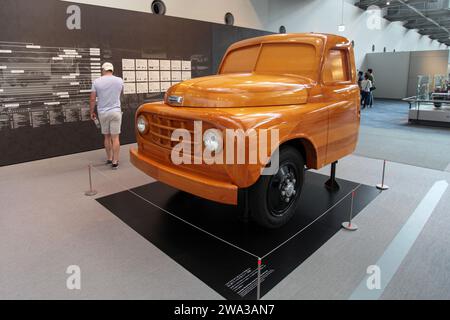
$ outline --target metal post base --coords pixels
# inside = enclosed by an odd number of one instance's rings
[[[386,185],[382,184],[378,184],[377,186],[376,184],[376,188],[380,190],[388,190],[390,187]]]
[[[350,231],[354,231],[358,230],[358,226],[355,224],[351,222],[344,222],[343,224],[342,222],[342,227],[346,230]]]
[[[262,259],[260,258],[258,258],[257,275],[257,300],[260,300],[261,296],[261,273]]]
[[[86,191],[85,194],[87,196],[93,196],[97,195],[98,192],[94,190],[89,190],[91,191]]]
[[[340,188],[340,187],[336,180],[332,179],[330,179],[325,182],[325,186],[328,190],[332,191],[339,190]]]
[[[388,190],[389,188],[390,187],[384,184],[385,178],[386,164],[386,160],[383,161],[383,166],[382,177],[381,184],[376,185],[376,188],[380,190]]]
[[[97,191],[93,189],[92,176],[92,164],[89,164],[88,168],[89,180],[89,188],[91,188],[87,191],[85,193],[86,196],[95,196],[97,193]]]
[[[325,186],[328,190],[332,191],[339,190],[340,188],[340,187],[336,180],[336,169],[337,161],[331,164],[331,168],[330,179],[325,182]]]
[[[250,219],[249,199],[248,198],[248,189],[241,189],[243,190],[239,190],[238,200],[239,204],[239,220],[244,223],[248,223]]]

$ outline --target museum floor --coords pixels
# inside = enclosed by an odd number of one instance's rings
[[[361,128],[358,146],[355,154],[378,159],[386,159],[395,162],[404,163],[439,170],[445,170],[450,172],[450,128],[418,125],[408,123],[408,103],[400,101],[390,100],[375,100],[375,106],[371,109],[362,109]]]
[[[83,195],[88,188],[87,167],[90,162],[94,164],[93,180],[100,197],[152,182],[129,163],[127,153],[129,146],[122,148],[121,170],[113,171],[102,164],[104,153],[100,150],[0,168],[0,299],[221,299],[222,297],[129,227],[94,199]],[[414,226],[418,222],[411,218],[436,181],[444,180],[450,183],[450,173],[437,160],[428,166],[437,168],[431,169],[394,162],[387,163],[386,184],[392,188],[382,193],[354,219],[360,230],[354,232],[340,231],[267,294],[263,299],[339,299],[358,298],[357,288],[366,275],[366,269],[387,255],[391,245],[407,222]],[[398,268],[390,270],[392,278],[381,294],[380,299],[450,299],[450,189],[448,187],[417,238]],[[337,177],[370,185],[380,183],[382,164],[380,160],[353,154],[339,162]],[[80,265],[82,273],[82,289],[71,291],[66,288],[66,268],[70,265]],[[363,122],[361,141],[373,139],[364,133],[371,129]],[[363,111],[363,117],[375,116],[381,109]],[[359,145],[358,154],[368,147]],[[328,174],[329,167],[319,171]],[[374,157],[387,158],[382,154]]]

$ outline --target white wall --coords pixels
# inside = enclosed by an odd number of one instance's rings
[[[337,27],[341,22],[341,10],[342,0],[163,0],[167,8],[167,15],[212,22],[224,23],[224,16],[226,12],[231,12],[235,17],[235,25],[239,26],[278,32],[280,26],[284,25],[288,32],[312,32],[339,33]],[[375,52],[383,52],[384,47],[390,52],[394,51],[410,51],[447,49],[446,45],[442,45],[426,36],[421,35],[415,31],[404,28],[400,22],[390,22],[382,18],[381,29],[369,29],[366,22],[371,14],[352,5],[357,0],[344,0],[344,22],[347,28],[341,34],[355,41],[355,51],[357,68],[363,67],[365,55],[372,52],[372,45],[375,45]],[[151,0],[73,0],[76,2],[146,12],[150,12]]]
[[[367,23],[370,13],[353,6],[354,0],[345,0],[344,5],[344,22],[346,29],[343,33],[338,32],[337,26],[341,24],[342,16],[342,0],[269,0],[269,15],[266,29],[277,33],[281,24],[287,28],[287,32],[323,32],[328,33],[341,34],[355,41],[355,51],[357,67],[360,68],[363,64],[366,53],[372,52],[372,45],[375,44],[376,52],[382,52],[385,46],[388,52],[399,51],[433,50],[440,49],[447,49],[446,45],[442,45],[436,41],[432,41],[429,37],[421,35],[415,31],[404,28],[400,22],[396,22],[392,23],[382,18],[381,29],[369,29]]]
[[[231,12],[234,16],[236,26],[246,27],[264,30],[268,16],[269,0],[163,0],[166,6],[166,15],[218,23],[224,23],[224,17],[227,12]],[[75,2],[102,6],[144,12],[151,12],[151,6],[152,0],[74,0],[69,2]],[[61,0],[65,2],[70,0]]]

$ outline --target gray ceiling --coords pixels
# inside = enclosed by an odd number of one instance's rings
[[[420,34],[427,35],[431,38],[447,45],[450,45],[450,15],[449,0],[394,0],[390,1],[382,0],[361,0],[356,2],[355,5],[365,10],[372,6],[376,6],[383,8],[384,18],[390,21],[400,21],[404,22],[404,26],[409,29],[417,29]]]

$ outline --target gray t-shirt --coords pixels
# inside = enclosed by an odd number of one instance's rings
[[[110,75],[112,76],[103,76],[95,80],[92,86],[92,91],[97,93],[98,101],[97,107],[98,113],[105,113],[112,110],[117,111],[121,111],[121,101],[120,101],[122,90],[123,92],[124,83],[122,79],[118,77]]]

